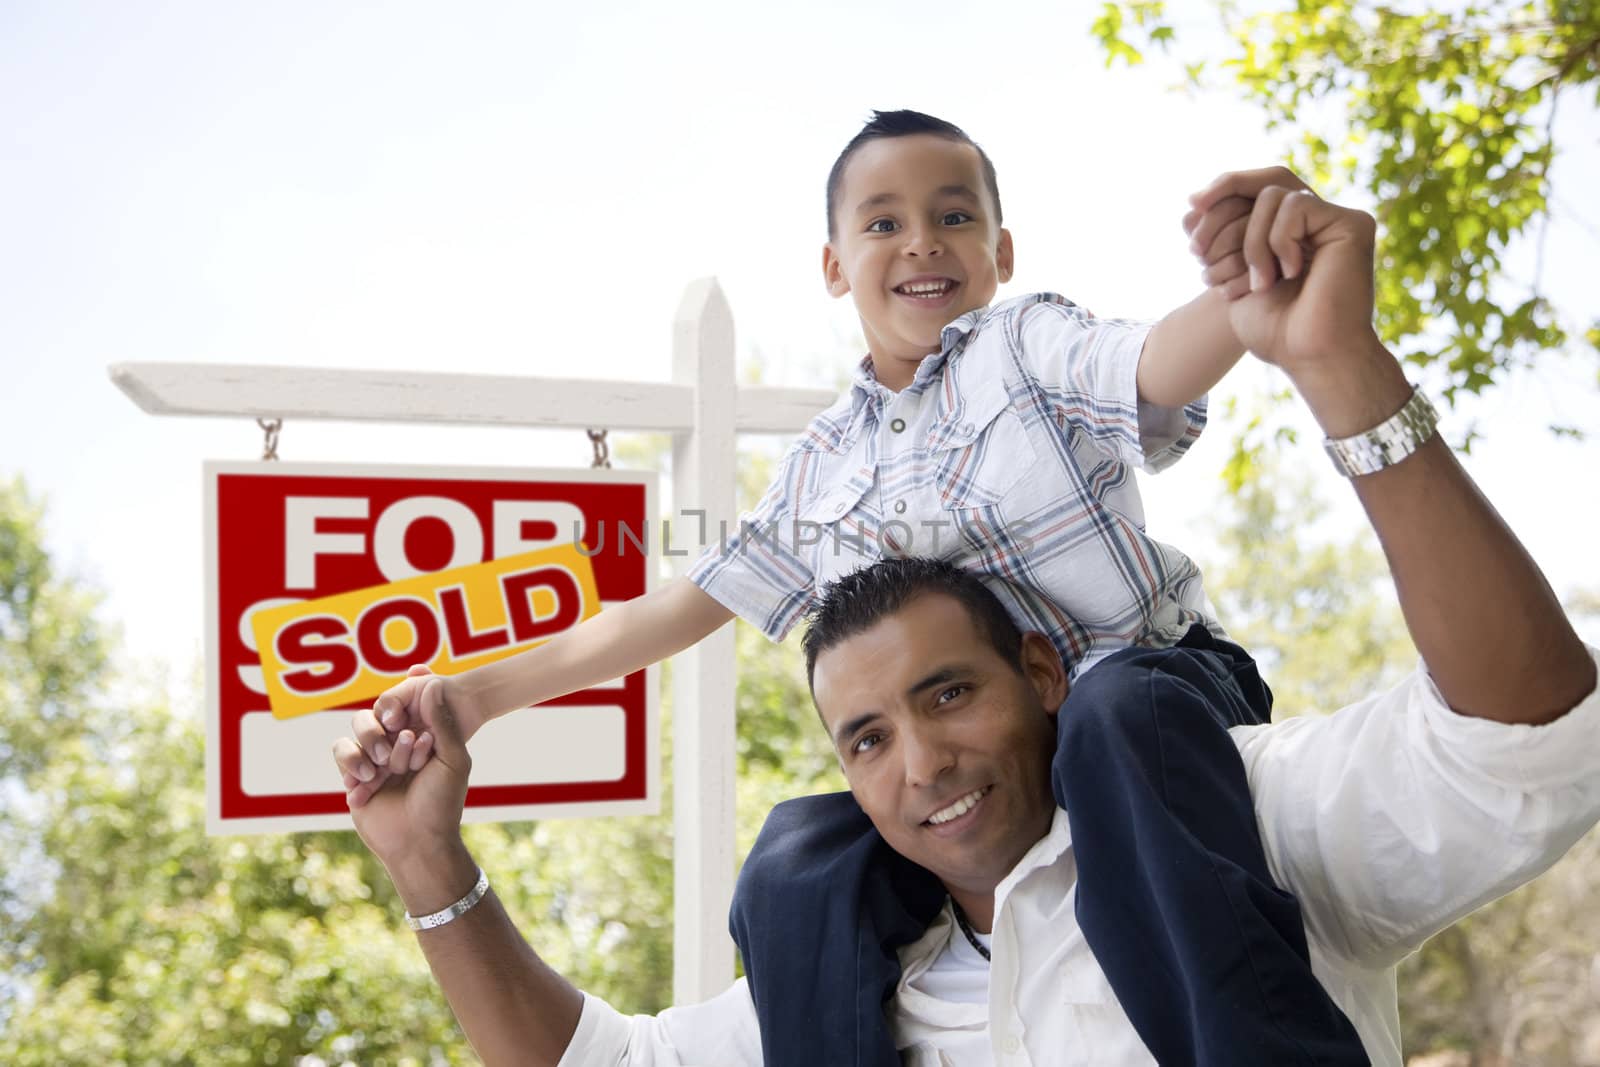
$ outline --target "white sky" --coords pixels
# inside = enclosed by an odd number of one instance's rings
[[[253,459],[262,435],[248,420],[150,418],[109,383],[106,365],[127,360],[211,361],[666,380],[672,314],[687,281],[715,273],[730,296],[743,359],[759,348],[772,383],[831,386],[852,358],[857,328],[847,303],[831,302],[819,281],[823,183],[830,161],[872,108],[917,107],[964,125],[994,157],[1020,267],[1006,294],[1053,288],[1104,314],[1153,317],[1193,296],[1199,280],[1179,226],[1186,195],[1222,170],[1271,163],[1278,154],[1257,113],[1219,92],[1191,100],[1165,91],[1167,73],[1105,69],[1089,37],[1090,8],[1065,1],[977,6],[963,3],[639,4],[556,8],[546,4],[78,4],[9,1],[0,6],[0,474],[18,470],[49,499],[51,543],[70,569],[104,586],[134,658],[190,667],[201,636],[200,467],[203,458]],[[1489,438],[1468,463],[1563,591],[1600,584],[1592,547],[1596,445],[1553,441],[1540,428],[1553,418],[1600,428],[1594,372],[1524,376],[1478,411]],[[280,450],[286,460],[582,466],[589,452],[582,433],[289,423]],[[1600,212],[1579,189],[1600,187],[1595,112],[1574,99],[1563,116],[1558,214],[1545,265],[1551,295],[1587,320],[1600,315]],[[1230,428],[1217,424],[1187,461],[1147,487],[1153,532],[1185,548],[1204,543],[1195,519],[1213,507]],[[1300,446],[1340,500],[1349,500],[1306,433]],[[1253,388],[1253,367],[1225,380],[1216,397]]]

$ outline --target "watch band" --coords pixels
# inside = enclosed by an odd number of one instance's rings
[[[1375,427],[1358,434],[1338,439],[1324,439],[1324,447],[1339,473],[1347,477],[1366,475],[1393,465],[1413,453],[1434,436],[1437,424],[1437,413],[1427,397],[1414,385],[1411,397],[1398,412]]]
[[[407,925],[415,932],[439,927],[450,922],[469,911],[481,901],[489,888],[488,875],[479,867],[478,879],[470,891],[459,900],[438,911],[415,918],[408,911],[404,916]]]

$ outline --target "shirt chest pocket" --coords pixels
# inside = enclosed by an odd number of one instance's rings
[[[1002,380],[986,379],[971,391],[964,405],[931,426],[925,444],[942,507],[955,510],[997,506],[1022,480],[1034,465],[1036,455],[1020,415],[1011,402]]]
[[[798,520],[794,534],[796,548],[811,564],[815,582],[818,587],[880,557],[880,514],[873,489],[876,482],[875,457],[869,440],[863,437],[842,453],[818,453],[815,492],[796,510]]]

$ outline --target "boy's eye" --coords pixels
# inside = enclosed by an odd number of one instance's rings
[[[972,220],[972,216],[962,211],[952,211],[944,214],[942,221],[944,225],[958,225]]]
[[[866,228],[867,232],[878,233],[886,233],[893,232],[897,227],[892,219],[882,218],[871,221]]]

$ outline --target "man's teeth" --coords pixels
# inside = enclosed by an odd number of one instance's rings
[[[962,797],[947,807],[931,815],[927,821],[932,824],[937,825],[950,821],[964,814],[977,804],[986,795],[990,787],[984,787]]]
[[[954,286],[954,282],[946,279],[944,280],[903,284],[897,287],[896,291],[908,295],[924,296],[933,295],[940,295],[950,290]]]

